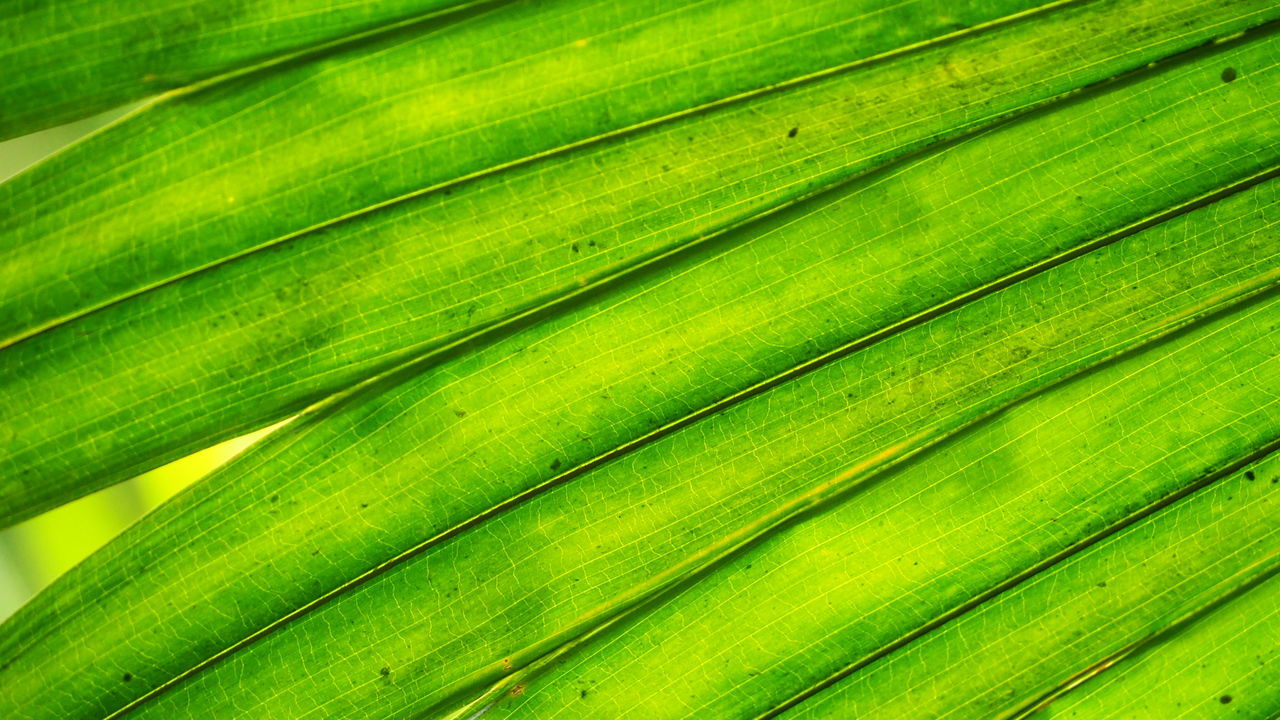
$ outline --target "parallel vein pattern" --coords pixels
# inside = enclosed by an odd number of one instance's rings
[[[718,232],[923,146],[1018,112],[1216,36],[1263,21],[1275,8],[1238,3],[1075,2],[910,53],[750,98],[381,209],[207,269],[20,341],[0,353],[3,428],[24,428],[0,436],[0,515],[10,522],[226,437],[286,416],[410,357],[655,256]],[[191,179],[195,186],[163,182],[154,189],[175,196],[136,204],[137,215],[95,200],[106,216],[74,231],[64,225],[68,215],[44,207],[30,224],[21,221],[2,273],[15,319],[45,303],[59,312],[116,281],[132,282],[157,259],[163,267],[192,268],[222,257],[228,248],[279,221],[299,230],[286,208],[334,211],[333,193],[354,192],[359,186],[329,172],[313,194],[291,199],[264,189],[272,203],[247,202],[244,185],[271,177],[264,165],[298,177],[298,168],[259,156],[229,168],[235,188],[207,176]],[[105,177],[94,179],[137,201],[136,181],[123,184]],[[361,177],[399,176],[391,165],[355,171]],[[95,139],[134,148],[139,138],[122,135]],[[79,260],[87,275],[46,253]],[[288,157],[319,157],[308,149],[293,147]],[[78,243],[92,253],[70,252],[61,243]],[[324,147],[347,148],[353,145],[330,137]],[[191,225],[203,218],[225,229]],[[220,141],[207,152],[228,154]],[[181,205],[183,214],[155,211]],[[244,205],[250,215],[226,211]]]
[[[351,3],[321,23],[310,0],[296,14],[228,6],[223,30],[209,16],[196,55],[167,57],[190,71],[183,84],[300,48],[305,55],[168,96],[0,188],[0,516],[11,522],[214,441],[309,407],[305,414],[125,532],[6,622],[0,635],[0,716],[27,719],[210,718],[848,718],[1206,717],[1225,707],[1261,719],[1280,713],[1266,659],[1280,543],[1280,34],[1274,2],[1187,0],[802,0],[765,15],[755,0]],[[272,44],[219,45],[254,26],[272,30]],[[443,9],[449,12],[357,37],[364,27]],[[28,9],[0,29],[50,19]],[[131,62],[104,51],[96,74]],[[1194,656],[1205,673],[1175,680]]]
[[[763,715],[843,663],[862,661],[974,596],[1076,545],[1264,442],[1280,438],[1280,361],[1275,331],[1280,320],[1280,298],[1273,297],[1009,410],[930,454],[897,469],[840,504],[777,534],[642,618],[588,644],[549,672],[519,679],[523,692],[507,696],[485,717],[752,717]],[[1257,478],[1257,468],[1224,480],[1066,560],[901,650],[865,666],[823,693],[790,709],[783,717],[1003,718],[1029,697],[1197,605],[1264,561],[1276,565],[1280,489]],[[1208,396],[1222,399],[1209,413],[1171,427],[1170,415],[1203,405]],[[1098,421],[1134,432],[1116,440],[1095,431]],[[1243,371],[1217,379],[1218,362]]]

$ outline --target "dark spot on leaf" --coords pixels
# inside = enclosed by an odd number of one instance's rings
[[[269,499],[270,502],[274,503],[278,501],[279,499],[279,495],[277,494],[273,494]]]
[[[454,413],[458,418],[464,418],[467,414],[468,413],[464,410],[455,410]]]
[[[1255,480],[1256,476],[1253,471],[1246,471],[1244,474],[1246,479],[1250,481]]]
[[[587,689],[582,689],[579,694],[580,699],[581,698],[586,698],[589,692]]]
[[[1234,699],[1229,695],[1224,695],[1218,700],[1222,704],[1229,704]]]
[[[389,676],[391,672],[389,667],[385,666],[379,669],[379,674],[385,677]]]
[[[795,138],[798,133],[798,127],[794,127],[789,130],[788,135],[787,133],[788,138]]]
[[[550,468],[553,471],[558,469],[561,465],[561,460],[558,458],[551,463]]]
[[[525,689],[525,685],[516,685],[511,689],[510,694],[513,696],[519,696],[523,694]]]
[[[133,679],[133,675],[127,672],[122,675],[122,682],[129,682]]]
[[[1235,80],[1238,76],[1237,72],[1234,68],[1228,67],[1221,72],[1221,80],[1225,83],[1229,83]]]
[[[575,253],[579,253],[580,249],[579,244],[575,242],[571,244],[571,250]]]

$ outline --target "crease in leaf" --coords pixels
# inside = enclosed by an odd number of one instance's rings
[[[722,230],[927,144],[1039,104],[1208,38],[1262,21],[1272,9],[1243,4],[1161,4],[1157,23],[1144,5],[1100,2],[1072,6],[950,43],[660,127],[455,189],[451,197],[435,194],[238,259],[32,337],[4,350],[8,392],[14,399],[0,425],[28,427],[7,438],[1,508],[10,522],[217,440],[276,420],[451,338],[464,329],[499,321],[533,302],[549,301],[569,287]],[[611,183],[618,186],[577,210],[583,191]],[[122,368],[117,359],[125,346],[145,362]],[[511,226],[512,208],[535,208],[521,225]],[[911,106],[891,104],[912,91],[926,98]],[[924,124],[908,115],[947,107]],[[671,153],[673,172],[662,171],[654,158]],[[1171,34],[1164,27],[1176,19],[1194,29]],[[430,254],[421,255],[423,234],[435,237]],[[104,277],[114,276],[98,259],[89,264]],[[607,156],[611,171],[602,177],[596,163]],[[42,389],[54,382],[72,392],[50,393]],[[441,243],[440,234],[467,240],[459,244]],[[789,139],[788,126],[807,130]]]
[[[1205,84],[1202,78],[1209,73],[1207,68],[1216,68],[1216,65],[1206,64],[1206,69],[1186,70],[1182,80],[1172,80],[1165,77],[1151,82],[1158,89],[1173,93],[1172,97],[1179,97],[1181,86],[1178,83],[1185,82],[1190,87],[1204,87],[1207,101],[1223,113],[1216,120],[1223,124],[1220,129],[1212,123],[1206,124],[1203,130],[1195,130],[1193,121],[1198,117],[1204,120],[1203,114],[1196,112],[1193,103],[1185,107],[1167,100],[1158,92],[1148,98],[1140,90],[1144,85],[1135,85],[1133,89],[1117,88],[1111,93],[1090,101],[1082,101],[1073,108],[1049,114],[1037,121],[1056,128],[1061,143],[1061,166],[1033,164],[1026,171],[1057,173],[1064,179],[1067,175],[1060,174],[1072,168],[1077,177],[1099,183],[1103,177],[1106,181],[1083,190],[1084,195],[1077,195],[1070,186],[1063,188],[1062,193],[1045,199],[1036,195],[1038,200],[1060,210],[1042,217],[1054,217],[1053,229],[1048,229],[1040,236],[1022,232],[1023,227],[1009,226],[1013,232],[998,231],[994,227],[981,229],[992,234],[986,241],[1009,252],[1009,257],[1001,259],[1000,253],[994,251],[986,272],[992,273],[989,277],[1016,267],[1027,258],[1024,253],[1055,251],[1088,239],[1091,234],[1113,223],[1119,224],[1134,219],[1132,213],[1145,212],[1144,208],[1159,208],[1181,197],[1184,202],[1188,196],[1185,193],[1194,193],[1196,186],[1189,182],[1165,189],[1173,195],[1162,194],[1166,191],[1147,188],[1154,194],[1146,201],[1143,194],[1116,192],[1134,182],[1131,177],[1144,177],[1149,182],[1156,175],[1139,173],[1139,166],[1131,168],[1120,162],[1106,144],[1115,143],[1116,147],[1127,146],[1123,133],[1131,119],[1126,119],[1119,128],[1111,128],[1102,116],[1104,110],[1128,118],[1131,113],[1120,99],[1130,92],[1155,106],[1167,107],[1168,113],[1152,112],[1144,123],[1153,136],[1161,136],[1164,131],[1169,133],[1170,142],[1161,148],[1158,157],[1166,158],[1171,172],[1174,168],[1181,170],[1184,152],[1201,159],[1213,157],[1234,157],[1230,144],[1242,141],[1230,133],[1231,128],[1244,128],[1243,139],[1253,137],[1249,134],[1247,123],[1226,114],[1229,103],[1216,102],[1223,92],[1245,93],[1236,97],[1244,100],[1243,108],[1251,108],[1251,97],[1240,80],[1231,86],[1223,86],[1214,76],[1211,84]],[[253,578],[254,582],[266,582],[265,572],[285,572],[279,577],[286,578],[292,572],[281,566],[279,528],[274,514],[301,501],[301,499],[286,492],[279,506],[272,506],[271,493],[262,483],[267,478],[282,474],[272,467],[297,467],[301,463],[311,464],[308,454],[329,454],[326,441],[309,446],[296,437],[281,440],[271,451],[254,455],[254,461],[247,457],[244,463],[235,466],[240,475],[236,487],[249,492],[236,496],[230,493],[202,497],[198,505],[180,505],[172,513],[192,512],[190,517],[200,517],[197,508],[208,513],[208,517],[234,517],[247,522],[247,513],[252,510],[262,511],[255,514],[268,523],[259,530],[263,539],[260,543],[245,540],[253,535],[243,535],[251,530],[247,524],[240,528],[228,528],[232,534],[205,547],[206,557],[217,558],[219,553],[230,553],[237,543],[245,549],[260,545],[249,557],[254,566],[224,567],[221,571],[213,572],[208,568],[191,575],[162,577],[159,587],[187,587],[198,594],[202,592],[189,587],[198,578],[207,588],[238,587],[236,578]],[[983,158],[989,161],[1000,154],[992,155],[991,150],[1000,147],[1000,141],[1009,138],[1008,133],[1024,133],[1033,138],[1038,133],[1034,127],[1010,126],[996,132],[1005,133],[994,138],[980,137],[939,155],[939,159],[923,159],[910,167],[889,173],[870,184],[869,190],[858,191],[866,194],[856,196],[856,203],[847,217],[829,211],[814,213],[808,211],[799,218],[804,220],[810,213],[815,216],[807,221],[814,224],[814,231],[828,234],[825,241],[839,244],[839,235],[831,235],[832,232],[845,232],[849,227],[874,229],[875,225],[871,223],[886,205],[885,198],[896,198],[899,203],[903,197],[922,196],[922,192],[931,185],[921,179],[933,179],[937,188],[946,187],[953,191],[967,184],[975,190],[986,187],[989,183],[995,183],[990,194],[977,196],[975,206],[1008,194],[1010,211],[993,213],[1000,216],[1000,220],[1015,220],[1021,216],[1016,210],[1026,198],[1010,193],[1009,187],[1000,185],[996,180],[1004,170],[993,168],[991,179],[977,174],[965,180],[962,169],[973,165],[973,158]],[[311,585],[294,585],[295,580],[279,583],[282,588],[293,588],[284,591],[298,593],[292,599],[288,597],[276,598],[295,605],[268,607],[252,612],[247,608],[241,608],[251,622],[267,622],[306,602],[309,593],[311,598],[332,586],[352,577],[351,567],[355,568],[355,574],[394,554],[397,548],[409,547],[418,540],[430,534],[430,530],[404,521],[405,517],[411,517],[419,508],[428,508],[447,498],[447,494],[417,499],[413,504],[406,503],[381,520],[365,513],[370,510],[362,507],[356,525],[395,529],[401,536],[366,537],[361,543],[353,543],[346,551],[368,553],[350,566],[336,566],[323,558],[317,560],[308,550],[298,549],[298,559],[302,564],[292,573],[295,578],[308,578],[307,582],[320,581],[319,590],[313,590]],[[342,506],[370,505],[381,511],[381,503],[368,503],[370,499],[379,498],[379,492],[370,492],[361,498],[361,487],[357,484],[343,491],[341,500],[327,496],[323,478],[330,477],[331,489],[349,482],[340,476],[330,476],[331,471],[321,464],[317,472],[298,479],[298,485],[312,488],[315,506],[309,521],[292,526],[290,532],[297,533],[296,537],[305,542],[309,536],[320,547],[334,544],[324,539],[325,528],[333,525],[332,507],[336,501]],[[163,534],[151,536],[160,543],[150,550],[143,546],[142,551],[157,553],[148,558],[145,554],[129,558],[126,554],[114,568],[109,564],[105,576],[82,578],[79,592],[92,595],[98,603],[106,601],[102,598],[103,591],[125,581],[132,582],[139,562],[149,567],[164,566],[163,556],[172,551]],[[975,235],[962,234],[957,237],[940,231],[951,223],[932,218],[935,213],[963,213],[966,206],[951,207],[950,201],[941,203],[930,212],[916,214],[914,206],[903,207],[901,220],[913,219],[903,223],[911,232],[920,232],[936,224],[940,249],[962,253],[964,258],[972,260],[975,246],[963,244],[975,241]],[[73,632],[69,609],[79,602],[77,594],[63,594],[57,604],[35,609],[22,616],[26,618],[25,631],[16,629],[10,635],[11,640],[4,649],[7,666],[18,667],[13,664],[18,648],[33,642],[30,632],[38,630],[42,621],[32,620],[32,613],[51,613],[44,617],[49,618],[57,617],[63,632]],[[385,479],[389,490],[400,482],[396,477],[413,478],[419,472],[439,472],[440,466],[428,457],[415,463],[413,454],[401,455],[399,461],[376,447],[366,458],[343,469],[354,477],[367,473],[363,468],[368,463],[368,474],[389,474],[388,461],[403,462],[410,461],[400,472],[404,474]],[[434,398],[431,402],[441,404],[437,406],[439,419],[432,419],[430,414],[422,419],[437,427],[449,428],[452,424],[462,425],[464,418],[456,414],[460,411],[472,417],[476,434],[488,432],[487,428],[502,426],[502,421],[491,419],[485,422],[483,413],[478,413],[471,401],[458,405],[463,396],[456,396],[452,401],[439,396],[427,395]],[[391,398],[380,412],[379,408],[362,408],[348,418],[356,423],[328,425],[333,435],[319,435],[333,438],[349,437],[353,431],[362,434],[369,432],[363,428],[378,428],[386,423],[386,419],[403,413],[403,409],[395,410],[397,402],[404,403],[404,399]],[[902,244],[893,233],[877,239],[876,244],[859,248],[862,252],[875,247],[877,255],[886,260],[886,269],[901,263],[903,266],[915,266],[931,256],[932,251],[922,248],[920,256],[899,257]],[[494,358],[503,358],[524,345],[519,336],[508,345],[497,347],[488,358],[481,356],[474,366],[478,380],[493,393],[489,397],[509,398],[511,392],[497,382],[490,369],[489,374],[480,374]],[[530,460],[530,447],[527,439],[512,448],[513,471],[519,471],[522,465],[530,462],[561,463],[561,458],[547,453],[560,453],[565,443],[554,438],[545,438],[543,448],[532,457],[555,458],[546,460]],[[864,327],[871,330],[876,324],[891,320],[895,313],[909,312],[911,309],[891,300],[900,287],[911,287],[902,284],[903,277],[887,277],[883,296],[887,301],[882,318],[867,318],[868,325],[846,327],[844,332],[851,332],[852,328]],[[593,401],[598,403],[577,408],[581,414],[564,416],[563,421],[572,426],[579,426],[590,417],[616,418],[617,401],[613,397],[601,397]],[[796,272],[814,261],[815,253],[803,245],[790,251],[793,253],[789,262],[784,260],[788,255],[784,244],[780,249],[772,251],[777,259],[766,264],[779,264],[786,273]],[[203,645],[191,643],[189,634],[182,642],[191,646],[186,651],[198,653],[188,662],[198,662],[200,654],[215,651],[236,641],[238,632],[242,638],[245,630],[232,627],[220,632],[229,633],[205,640]],[[706,361],[707,342],[690,335],[686,346],[693,353],[664,371],[674,373],[670,377],[675,378],[695,367],[698,360]],[[797,277],[803,280],[788,286],[795,293],[795,288],[808,287],[816,293],[822,288],[835,288],[842,284],[839,274],[829,277],[825,285],[812,285],[828,268],[821,265]],[[792,302],[801,315],[797,316],[800,324],[787,326],[796,334],[793,337],[812,337],[812,320],[803,316],[805,306],[816,312],[823,307],[821,297],[807,299],[808,306]],[[782,367],[795,360],[787,358],[811,355],[820,349],[790,340],[794,355],[770,358],[763,356],[752,362],[753,366],[763,363]],[[486,482],[507,472],[493,466],[494,457],[477,457],[476,461],[489,468],[490,475],[480,474],[470,481],[459,478],[459,486],[467,487],[475,482]],[[111,648],[123,647],[114,642],[108,634],[98,634],[104,646],[94,654],[92,666],[99,666],[110,655]],[[728,307],[743,306],[743,296],[732,285],[725,286],[726,305],[716,313],[725,320]],[[447,447],[474,450],[481,446],[483,435],[460,435]],[[200,522],[188,529],[170,528],[171,536],[189,539],[207,531]],[[724,380],[703,387],[700,397],[714,397],[732,385]],[[965,284],[933,289],[932,291],[920,290],[925,297],[945,297],[963,288]],[[645,403],[663,400],[660,396],[669,385],[657,382],[656,387],[660,395],[652,397],[634,397],[635,407],[643,407]],[[571,364],[563,370],[564,376],[558,382],[568,382],[567,389],[579,383],[574,377],[582,372]],[[726,342],[726,366],[741,364],[740,346],[736,349]],[[775,233],[796,223],[797,218],[781,217],[766,229]],[[738,255],[752,261],[763,260],[757,245],[747,245]],[[140,686],[156,680],[135,667],[131,672],[137,677],[130,687]],[[946,253],[929,261],[939,263],[941,267],[955,266],[961,260]],[[512,368],[512,380],[527,384],[528,372],[519,363]],[[158,603],[136,603],[136,609],[146,614],[154,612],[165,613]],[[777,308],[779,298],[763,295],[756,308]],[[1200,166],[1207,169],[1203,181],[1220,182],[1223,176],[1209,171],[1215,167],[1206,162]],[[104,671],[100,681],[105,688],[118,687],[118,678]],[[551,326],[545,331],[552,339],[565,334],[570,325]],[[439,374],[445,382],[455,373],[469,372],[467,364],[460,365],[455,371],[447,368]],[[751,371],[763,369],[763,367],[742,367],[738,372],[747,373],[734,379],[737,382],[750,382]],[[162,515],[152,524],[149,532],[165,529],[165,523],[174,515]],[[714,262],[719,253],[711,253],[690,266],[695,268],[702,263]],[[208,632],[214,619],[209,617],[199,619],[198,626]],[[829,306],[821,312],[835,319],[840,305]],[[1051,247],[1039,244],[1054,236],[1054,232],[1063,233]],[[180,636],[189,631],[179,627],[185,621],[177,619],[179,624],[166,632],[175,632]],[[661,291],[664,285],[668,294],[679,290],[668,283],[658,283],[655,287]],[[678,303],[684,299],[682,290],[670,302],[674,310],[681,306]],[[1015,251],[1004,243],[1029,243],[1024,250]],[[219,509],[209,503],[230,501],[238,505]],[[618,440],[604,436],[599,447],[607,447]],[[932,265],[919,266],[920,278],[926,277]],[[750,323],[742,326],[750,338],[750,333],[760,332]],[[64,663],[73,663],[70,654],[56,652]],[[761,348],[787,336],[779,335],[761,343]],[[535,417],[530,427],[551,426]],[[587,344],[582,346],[590,349],[590,331],[580,335]],[[527,362],[531,368],[542,362],[537,358],[520,361]],[[1110,207],[1113,214],[1104,216],[1098,212],[1102,207]],[[420,432],[423,426],[403,425],[404,429]],[[124,604],[116,607],[128,607],[129,595],[115,601]],[[1197,140],[1189,144],[1180,138],[1178,132]],[[1026,192],[1037,193],[1038,184],[1028,184]],[[656,421],[642,416],[638,420],[642,426]],[[538,348],[530,345],[522,353],[537,354]],[[550,349],[542,349],[551,356],[564,356],[564,351],[550,352]],[[638,318],[646,318],[643,306],[637,306]],[[41,663],[27,658],[28,667],[39,667]],[[774,242],[793,243],[786,234]],[[1101,204],[1081,207],[1081,199],[1088,198],[1088,202]],[[856,261],[856,256],[844,255],[841,262]],[[502,491],[501,485],[493,489],[503,492],[493,498],[502,498],[510,490]],[[676,274],[676,280],[689,280],[687,273]],[[643,356],[635,358],[638,367],[648,360]],[[1146,173],[1154,172],[1154,165],[1140,167]],[[154,621],[141,620],[142,626],[154,627]],[[672,407],[668,398],[667,406],[679,415],[680,406]],[[829,337],[839,337],[837,331],[825,330]],[[1083,150],[1091,147],[1098,154],[1091,156]],[[661,328],[661,324],[636,325],[642,327]],[[290,449],[296,445],[301,452],[290,455]],[[608,385],[601,387],[601,395],[608,395]],[[516,412],[511,417],[525,417],[529,421],[524,412]],[[1081,224],[1074,226],[1066,221],[1069,217]],[[752,315],[744,316],[744,320],[760,321]],[[840,302],[856,300],[859,296],[850,296]],[[530,396],[530,403],[546,395]],[[623,351],[634,352],[634,346],[626,346]],[[228,598],[227,603],[241,604],[242,602]],[[136,639],[129,651],[138,650]],[[721,273],[724,271],[713,266],[711,272]],[[586,308],[584,315],[589,316],[595,312]],[[475,397],[476,400],[484,400],[484,393]],[[148,652],[150,656],[168,651]],[[1170,177],[1182,177],[1182,173],[1171,174]],[[590,447],[583,457],[591,457]],[[867,292],[866,288],[857,288],[858,292]],[[225,476],[216,482],[228,482]],[[181,666],[168,672],[180,672]],[[1234,63],[1242,58],[1231,56]],[[866,208],[866,215],[861,215],[861,208]],[[533,388],[545,393],[547,388]],[[287,490],[287,483],[277,489]],[[592,396],[596,391],[585,388]],[[253,558],[261,558],[260,566]],[[325,422],[331,422],[333,417],[325,418]],[[1125,202],[1115,203],[1118,197]],[[706,283],[698,283],[707,287],[713,286]],[[1018,157],[1016,150],[1010,157]],[[629,393],[623,393],[623,397],[629,397]],[[189,555],[183,563],[192,559]],[[1010,145],[1016,149],[1017,142]],[[1033,212],[1028,217],[1037,217]],[[531,438],[537,443],[536,435]],[[643,377],[637,379],[643,384]],[[1010,260],[1016,256],[1011,266]],[[96,621],[88,621],[96,626]]]

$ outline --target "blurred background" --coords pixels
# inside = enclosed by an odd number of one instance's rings
[[[8,529],[0,530],[0,621],[8,617],[36,593],[108,541],[137,519],[188,485],[231,458],[271,428],[252,435],[228,441],[63,506]],[[0,183],[47,156],[132,110],[127,108],[0,143]]]

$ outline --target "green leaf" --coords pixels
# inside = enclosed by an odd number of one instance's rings
[[[714,75],[729,83],[695,92],[702,70],[684,76],[672,107],[656,105],[665,76],[640,70],[631,82],[619,77],[638,49],[679,32],[741,26],[746,5],[700,6],[613,45],[598,59],[570,61],[589,13],[562,23],[534,21],[558,10],[492,8],[493,15],[336,54],[324,60],[237,80],[154,106],[3,187],[0,205],[22,209],[5,223],[6,333],[19,340],[0,352],[1,427],[0,516],[11,522],[218,440],[285,417],[390,367],[648,261],[707,237],[929,144],[981,127],[1219,35],[1241,30],[1280,13],[1268,2],[1151,1],[1063,3],[872,62],[852,65],[520,165],[518,160],[709,99],[824,68],[851,51],[803,53],[814,66],[782,65],[780,76],[759,76],[769,53],[733,64],[734,43],[756,46],[750,34],[687,52],[723,53]],[[505,82],[539,88],[538,73],[581,61],[607,68],[592,82],[625,89],[596,97],[579,85],[544,84],[572,100],[569,115],[641,103],[634,116],[575,126],[538,141],[504,140],[494,156],[486,118],[504,124],[500,137],[523,138],[527,121],[499,103],[491,116],[467,117],[488,95],[456,103],[460,114],[431,112],[445,84],[461,92],[472,85],[450,74],[473,62],[469,54],[439,52],[436,43],[473,47],[491,63],[511,52],[533,64],[484,91],[512,95]],[[1234,154],[1241,176],[1266,167],[1275,144],[1255,128],[1253,145]],[[413,88],[397,111],[336,90],[346,86],[393,98],[397,87]],[[779,25],[778,48],[807,48],[806,21]],[[889,34],[890,46],[931,37],[951,26],[913,23],[924,36]],[[459,63],[451,71],[420,60],[429,47]],[[420,170],[445,156],[458,159],[433,177]],[[443,119],[441,125],[405,124],[406,116]],[[1271,122],[1257,105],[1246,123]],[[518,27],[531,46],[502,34]],[[539,116],[540,127],[560,126],[552,114]],[[832,3],[826,13],[849,13],[848,4]],[[423,192],[408,200],[387,204],[397,194]],[[1256,94],[1249,67],[1238,72]],[[520,108],[540,103],[511,95]]]
[[[1269,578],[1201,616],[1177,627],[1131,657],[1120,659],[1055,701],[1033,718],[1084,718],[1097,719],[1135,717],[1215,718],[1228,713],[1233,717],[1271,720],[1280,704],[1280,577],[1273,572]],[[1280,472],[1272,461],[1272,483]]]
[[[0,80],[0,140],[78,119],[150,95],[177,89],[218,75],[312,49],[372,29],[430,15],[464,3],[460,0],[363,0],[339,3],[328,0],[291,0],[269,3],[180,3],[173,0],[87,0],[79,2],[43,2],[15,0],[0,17],[0,65],[5,71]]]
[[[624,414],[604,410],[631,401],[643,424],[643,399],[612,394],[610,382],[633,375],[642,388],[662,355],[683,347],[666,372],[676,379],[705,348],[674,332],[649,355],[601,337],[654,337],[664,329],[707,332],[706,313],[727,318],[740,307],[749,321],[779,304],[766,294],[752,308],[742,287],[770,287],[769,270],[795,294],[830,267],[804,273],[815,254],[802,240],[844,243],[825,212],[868,213],[858,200],[895,178],[910,178],[923,198],[936,169],[967,167],[965,150],[988,157],[1014,133],[1072,126],[1049,112],[908,166],[778,216],[765,232],[736,240],[737,253],[695,255],[661,270],[614,302],[590,306],[399,385],[386,383],[287,429],[134,530],[14,620],[1,651],[11,706],[63,718],[109,712],[299,609],[301,616],[145,701],[132,712],[178,718],[187,706],[208,713],[222,701],[249,713],[291,718],[304,713],[386,715],[446,706],[692,572],[778,522],[1038,387],[1083,369],[1278,281],[1273,221],[1256,209],[1273,205],[1278,182],[1268,182],[1096,249],[1002,289],[988,287],[968,306],[911,325],[876,344],[857,343],[814,368],[663,437],[651,437],[627,456],[551,486],[537,486],[569,467],[560,461],[578,439],[586,460],[620,442],[609,430]],[[1131,119],[1117,96],[1143,95],[1138,82],[1063,110],[1089,119],[1065,148],[1093,154],[1105,148],[1086,142],[1102,108]],[[692,314],[685,283],[710,290],[733,279],[719,303]],[[797,303],[797,336],[825,322]],[[540,414],[549,399],[577,386],[558,416]],[[366,583],[364,572],[406,550],[404,561]],[[594,415],[602,435],[594,449],[580,422]],[[900,235],[878,239],[885,257],[894,261]],[[937,224],[937,240],[950,246],[952,223]],[[506,499],[527,489],[539,491],[513,507]],[[1183,69],[1190,79],[1222,59]],[[327,671],[299,677],[296,662]],[[337,588],[343,591],[327,603],[306,605]],[[944,208],[952,204],[946,184],[936,190]],[[380,668],[399,673],[389,691]],[[50,682],[52,667],[67,674],[67,682]],[[594,367],[606,384],[603,391],[589,379]],[[743,366],[732,344],[723,357]],[[975,207],[961,202],[953,211],[963,217]],[[732,273],[731,257],[748,264]],[[745,322],[742,338],[759,332]],[[1223,52],[1260,51],[1266,44]]]
[[[1038,712],[1125,713],[1116,697],[1159,716],[1230,709],[1270,719],[1280,707],[1256,665],[1270,636],[1222,643],[1253,624],[1280,563],[1280,142],[1280,9],[1259,0],[803,1],[765,13],[749,0],[612,2],[486,3],[321,49],[276,27],[256,58],[301,42],[305,54],[166,97],[0,188],[0,308],[0,517],[19,518],[225,436],[310,407],[299,417],[125,532],[22,609],[0,631],[0,716],[34,720],[241,717],[469,718],[1028,717]],[[1213,671],[1164,691],[1156,681],[1192,657]]]

